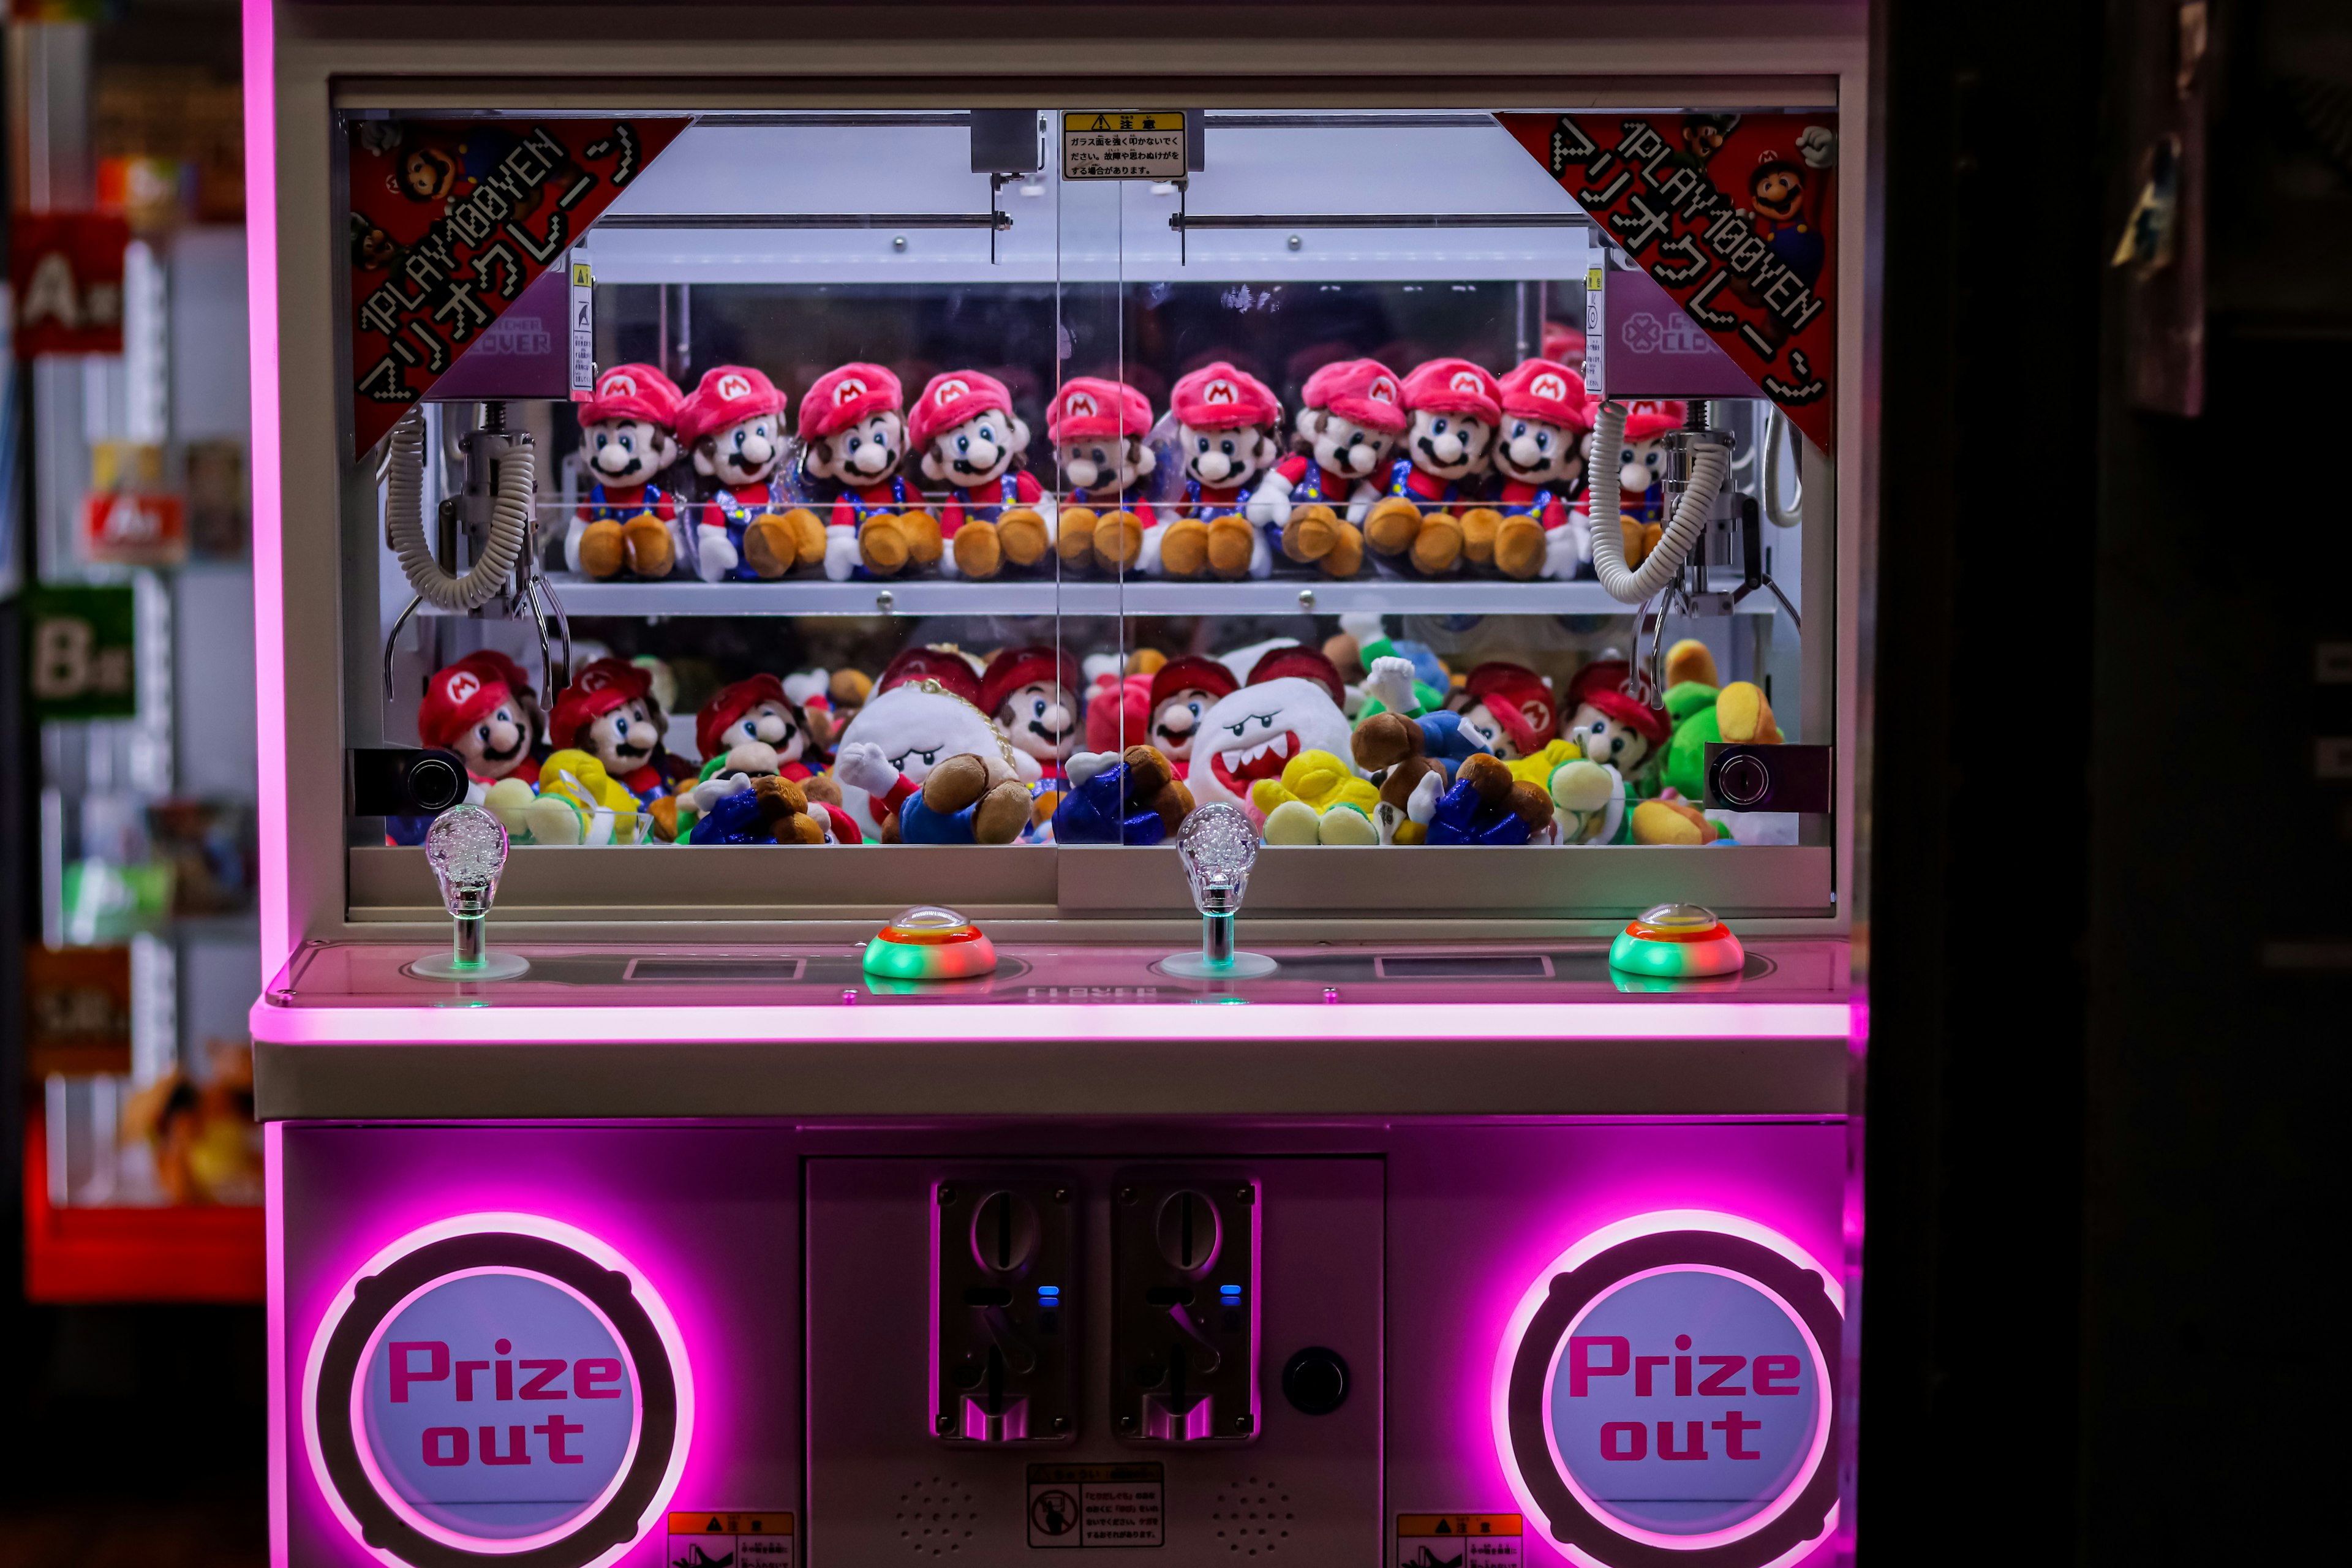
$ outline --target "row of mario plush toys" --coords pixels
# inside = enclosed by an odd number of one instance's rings
[[[1574,577],[1591,560],[1585,473],[1598,411],[1576,370],[1551,359],[1528,359],[1499,379],[1465,359],[1427,361],[1402,377],[1370,358],[1330,363],[1309,375],[1286,437],[1282,405],[1263,381],[1220,360],[1177,380],[1164,420],[1131,385],[1085,376],[1061,384],[1045,416],[1066,491],[1049,495],[1025,468],[1031,433],[1000,380],[970,368],[933,375],[908,409],[898,377],[881,365],[851,363],[820,375],[799,405],[795,440],[786,437],[787,396],[759,369],[715,366],[688,395],[651,364],[608,369],[579,408],[589,489],[566,527],[565,565],[588,576],[764,581],[801,574],[884,579],[923,570],[975,579],[1052,566],[1231,581],[1268,575],[1276,558],[1339,578],[1357,575],[1369,551],[1427,576],[1486,570],[1509,578]],[[1632,405],[1617,464],[1626,560],[1636,565],[1661,535],[1663,437],[1685,423],[1685,405],[1663,400]],[[667,477],[682,455],[690,460],[698,500],[674,492]]]
[[[1271,845],[1705,845],[1730,841],[1731,830],[1700,810],[1708,742],[1780,742],[1766,694],[1750,682],[1718,685],[1712,654],[1696,640],[1675,645],[1662,705],[1648,705],[1626,690],[1626,663],[1610,655],[1587,664],[1562,692],[1523,665],[1493,660],[1455,677],[1426,647],[1388,639],[1377,616],[1349,617],[1321,649],[1279,641],[1212,656],[1095,656],[1085,664],[1047,647],[1008,647],[982,662],[950,646],[908,648],[873,682],[853,670],[756,675],[721,689],[695,716],[699,764],[667,751],[658,663],[591,662],[543,714],[521,668],[501,653],[478,652],[434,674],[419,713],[420,739],[460,756],[474,781],[469,797],[539,844],[1161,843],[1199,803],[1227,802],[1245,811]]]

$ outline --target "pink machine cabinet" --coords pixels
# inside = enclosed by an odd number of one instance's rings
[[[1133,1552],[1154,1563],[1764,1568],[1850,1558],[1859,1242],[1855,825],[1867,552],[1865,43],[1861,11],[1768,5],[1671,25],[1618,11],[1364,13],[1342,47],[1313,10],[1254,7],[1245,33],[1151,9],[362,10],[247,1],[267,983],[251,1016],[268,1155],[274,1563],[333,1568],[824,1568]],[[926,981],[868,940],[936,904],[987,934],[983,973]],[[1194,835],[1223,823],[1254,865],[1223,880]],[[848,468],[852,432],[890,447],[882,468]]]

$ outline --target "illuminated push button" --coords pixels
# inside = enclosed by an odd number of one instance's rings
[[[1667,904],[1655,907],[1633,921],[1612,941],[1609,960],[1612,968],[1635,974],[1674,979],[1738,974],[1745,963],[1744,951],[1737,937],[1710,910],[1695,904]]]
[[[866,946],[862,965],[866,973],[889,979],[924,981],[950,980],[989,973],[997,967],[997,955],[990,940],[979,929],[952,910],[923,905],[902,911]]]

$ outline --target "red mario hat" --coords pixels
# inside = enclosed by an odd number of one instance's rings
[[[1318,650],[1296,645],[1269,650],[1254,666],[1248,685],[1255,686],[1280,678],[1296,678],[1315,681],[1324,686],[1335,703],[1344,702],[1345,684],[1336,666]]]
[[[1524,361],[1498,381],[1502,412],[1573,429],[1589,430],[1593,423],[1588,412],[1586,389],[1580,374],[1562,363],[1541,358]]]
[[[1051,442],[1145,435],[1152,422],[1151,406],[1143,394],[1121,383],[1093,377],[1080,377],[1066,382],[1047,411],[1047,436]]]
[[[1500,421],[1500,389],[1491,374],[1469,361],[1457,358],[1444,358],[1423,363],[1406,376],[1402,385],[1404,406],[1411,411],[1466,414],[1491,425]]]
[[[827,436],[877,413],[901,410],[904,392],[897,375],[882,365],[853,362],[825,373],[809,389],[799,408],[798,433],[803,441]]]
[[[863,836],[855,822],[842,807],[828,803],[811,802],[812,809],[822,811],[826,816],[834,837],[839,844],[856,845],[863,843]]]
[[[1560,705],[1563,711],[1572,713],[1577,706],[1589,700],[1591,692],[1597,689],[1621,689],[1630,674],[1630,665],[1621,657],[1607,657],[1588,662],[1570,679]]]
[[[696,736],[698,754],[706,761],[718,753],[719,734],[761,701],[771,701],[791,711],[796,710],[779,679],[772,674],[760,673],[720,689],[696,715]]]
[[[447,668],[452,669],[470,668],[486,679],[503,681],[515,695],[532,689],[530,675],[517,660],[499,650],[484,648],[465,656]]]
[[[1073,697],[1082,689],[1083,680],[1077,663],[1068,653],[1043,646],[1003,649],[991,659],[981,679],[979,707],[992,717],[1010,693],[1034,681],[1055,680]]]
[[[1239,682],[1230,668],[1218,659],[1199,655],[1186,655],[1169,660],[1152,676],[1150,692],[1150,706],[1153,712],[1171,696],[1187,689],[1203,689],[1215,698],[1223,698],[1238,689]]]
[[[935,435],[992,409],[1011,415],[1013,404],[1008,389],[999,380],[973,369],[948,371],[930,378],[908,416],[909,440],[918,447],[927,444]]]
[[[429,747],[448,747],[459,734],[512,700],[508,683],[464,660],[436,672],[427,684],[417,719],[420,742]]]
[[[1645,441],[1684,427],[1687,417],[1687,405],[1680,400],[1640,399],[1629,404],[1624,436],[1626,441]]]
[[[1359,426],[1393,435],[1405,430],[1408,421],[1402,404],[1402,384],[1393,372],[1373,359],[1356,359],[1326,364],[1307,378],[1301,394],[1307,406],[1325,408]]]
[[[1612,687],[1599,687],[1581,694],[1580,701],[1594,708],[1612,720],[1628,726],[1644,736],[1654,747],[1665,744],[1669,737],[1669,729],[1664,712],[1643,703],[1622,689]]]
[[[1102,678],[1089,693],[1086,711],[1087,749],[1096,752],[1122,750],[1130,735],[1139,744],[1147,737],[1151,709],[1150,698],[1152,677],[1137,673],[1114,679]]]
[[[903,650],[889,662],[874,686],[875,696],[898,686],[932,679],[946,690],[979,707],[981,695],[979,679],[970,661],[953,649],[917,646]]]
[[[588,678],[597,672],[593,665],[574,684],[566,688],[559,696],[550,718],[550,741],[557,750],[579,746],[581,733],[596,719],[621,707],[633,699],[644,695],[643,689],[622,680],[609,679],[590,685]]]
[[[627,696],[645,697],[650,694],[652,684],[651,672],[635,663],[614,657],[606,657],[591,662],[574,674],[572,685],[583,689],[599,691],[611,687],[620,687]]]
[[[1261,381],[1221,360],[1178,379],[1171,392],[1171,405],[1178,421],[1198,429],[1224,429],[1281,422],[1280,402]]]
[[[1539,752],[1557,733],[1558,715],[1552,690],[1535,671],[1509,661],[1491,661],[1475,668],[1467,676],[1464,689],[1472,704],[1484,702],[1523,755]],[[1538,707],[1544,716],[1540,724],[1529,721],[1528,709]]]
[[[598,379],[590,398],[579,405],[579,418],[583,427],[605,420],[642,420],[673,430],[684,395],[657,367],[644,363],[626,363],[607,370]]]
[[[782,416],[787,405],[786,395],[759,369],[737,365],[719,365],[705,373],[693,394],[686,399],[678,413],[676,432],[680,444],[688,447],[704,437],[744,420],[765,415]]]

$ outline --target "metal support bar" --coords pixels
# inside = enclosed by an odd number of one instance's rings
[[[1505,228],[1564,228],[1591,226],[1592,221],[1583,214],[1558,213],[1457,214],[1305,214],[1285,215],[1190,215],[1181,211],[1170,218],[1170,226],[1181,232],[1188,229]]]
[[[1011,216],[999,210],[987,213],[908,214],[655,214],[607,215],[596,220],[601,230],[843,230],[864,229],[1008,229],[1013,225]]]

